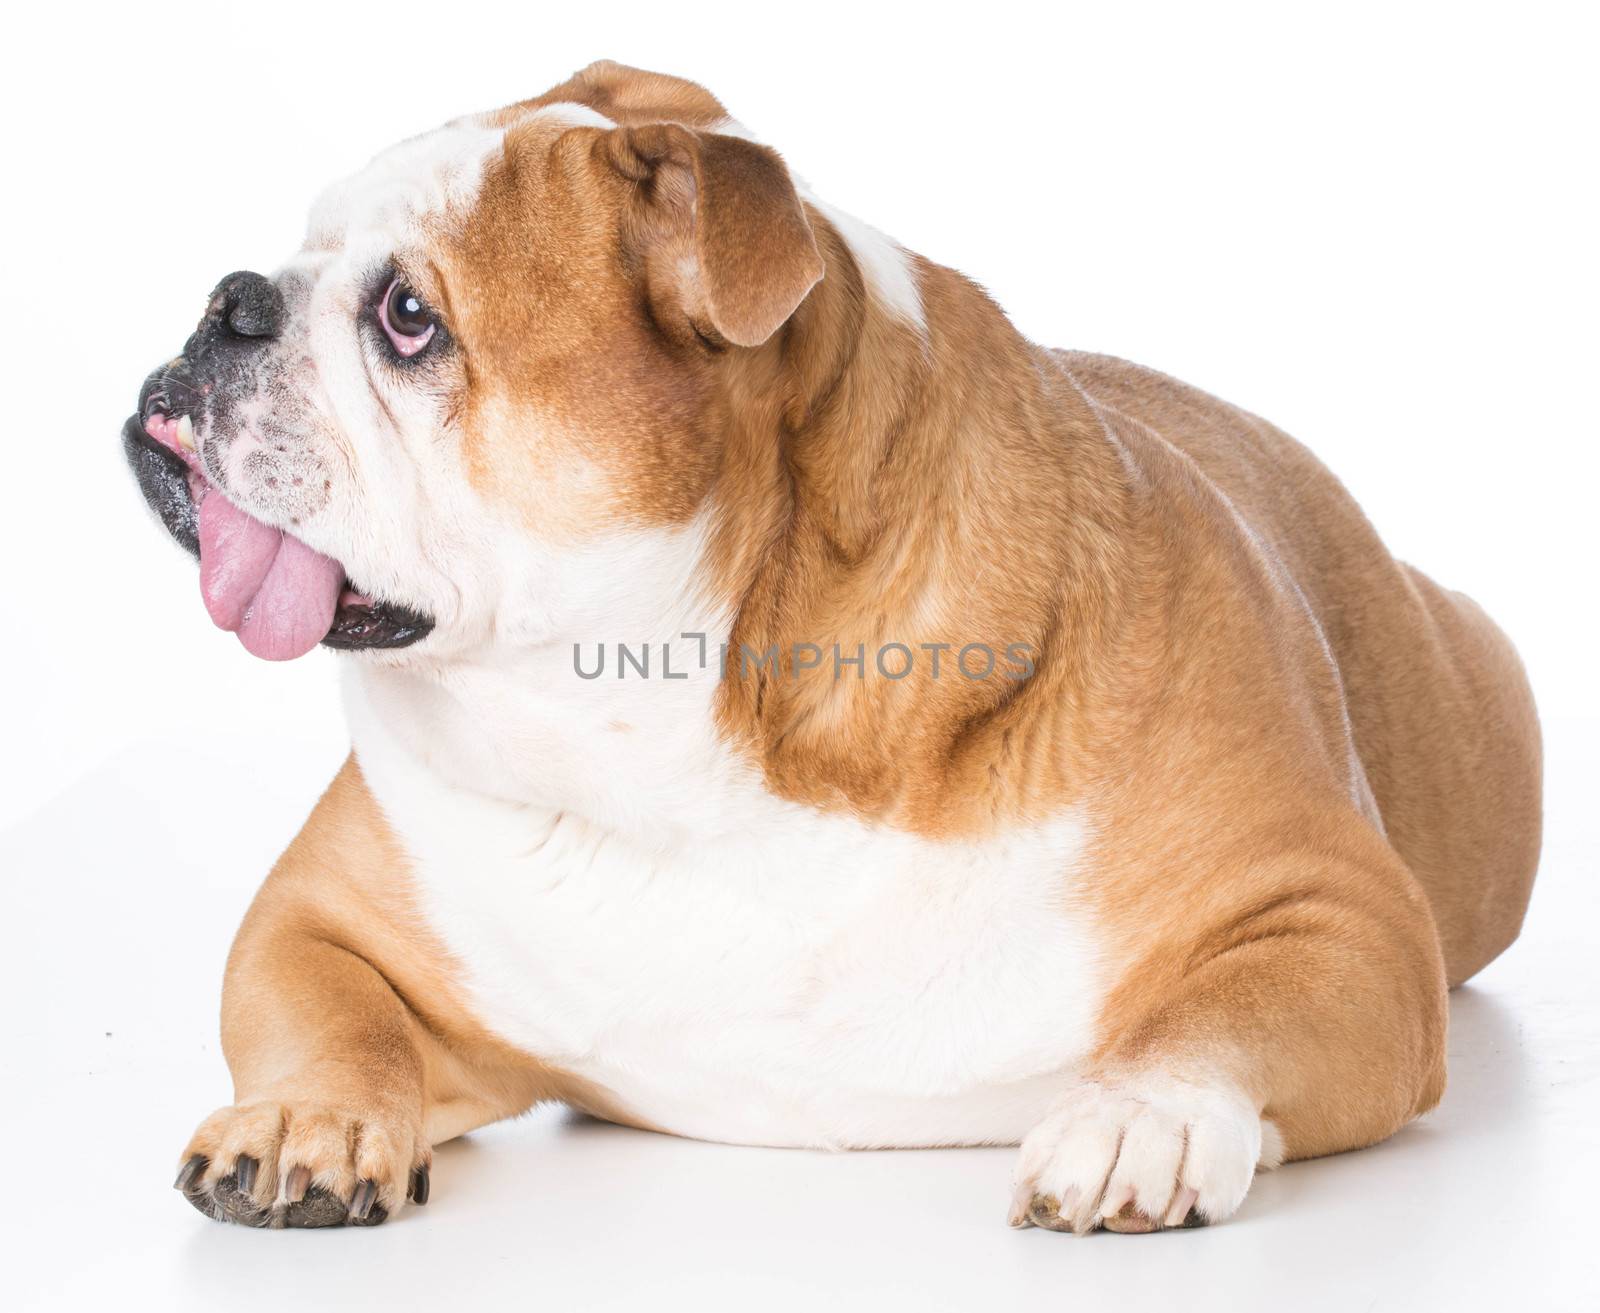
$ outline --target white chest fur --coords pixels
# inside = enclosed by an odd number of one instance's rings
[[[633,1116],[664,1129],[703,1138],[780,1145],[871,1146],[1015,1142],[1043,1113],[1089,1042],[1102,991],[1094,943],[1072,897],[1085,843],[1084,823],[1077,814],[979,843],[938,843],[780,802],[713,742],[708,715],[698,736],[680,720],[703,689],[675,690],[673,761],[652,755],[661,737],[613,730],[615,707],[546,703],[523,718],[458,687],[438,698],[370,674],[351,681],[347,698],[358,756],[369,784],[412,857],[424,912],[460,963],[481,1020],[510,1043],[602,1087]],[[531,760],[551,778],[547,797],[526,800],[511,769],[496,797],[474,784],[498,762]],[[646,824],[653,809],[674,824]]]

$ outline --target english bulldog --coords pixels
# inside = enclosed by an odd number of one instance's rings
[[[258,1227],[373,1225],[429,1198],[433,1146],[549,1100],[639,1128],[741,1144],[841,1148],[1019,1144],[1008,1220],[1059,1231],[1151,1232],[1229,1218],[1261,1168],[1376,1143],[1437,1103],[1445,1084],[1447,994],[1513,942],[1530,893],[1541,836],[1541,753],[1535,707],[1513,646],[1474,603],[1391,557],[1348,493],[1308,451],[1263,420],[1148,368],[1029,343],[979,287],[825,203],[697,84],[602,62],[539,97],[402,142],[314,204],[304,245],[273,278],[238,272],[221,281],[181,354],[147,379],[122,443],[147,502],[198,564],[208,614],[262,659],[338,648],[353,752],[245,914],[223,982],[222,1035],[235,1101],[204,1119],[180,1156],[176,1188],[209,1217]]]

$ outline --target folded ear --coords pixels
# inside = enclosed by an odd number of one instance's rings
[[[661,123],[614,129],[603,136],[610,165],[639,185],[631,208],[629,237],[643,259],[650,293],[658,314],[675,310],[704,336],[707,325],[729,343],[749,347],[762,344],[786,322],[824,272],[823,262],[788,170],[775,151],[740,138]]]

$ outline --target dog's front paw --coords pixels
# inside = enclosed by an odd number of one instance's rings
[[[392,1107],[334,1106],[325,1102],[262,1100],[221,1109],[202,1122],[185,1150],[175,1185],[196,1208],[216,1220],[257,1227],[319,1227],[347,1225],[376,1226],[397,1211],[407,1199],[422,1205],[429,1198],[430,1149],[422,1134],[420,1117]]]
[[[1217,1222],[1232,1214],[1243,1201],[1257,1166],[1272,1167],[1282,1158],[1280,1137],[1242,1092],[1220,1084],[1201,1084],[1153,1072],[1110,1079],[1085,1080],[1069,1088],[1058,1107],[1027,1136],[1021,1147],[1010,1217],[1011,1226],[1032,1225],[1082,1234],[1100,1227],[1119,1232],[1143,1232]]]

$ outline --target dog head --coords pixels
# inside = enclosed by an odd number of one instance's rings
[[[506,639],[536,643],[608,618],[608,598],[638,582],[595,566],[620,541],[691,533],[722,462],[726,399],[720,376],[740,355],[764,349],[822,276],[823,262],[793,181],[777,154],[740,136],[713,97],[691,83],[598,64],[539,99],[449,125],[393,148],[315,203],[303,248],[273,277],[237,272],[219,282],[182,354],[148,377],[122,438],[144,496],[176,539],[199,556],[203,598],[214,621],[263,658],[293,658],[316,646],[448,655]]]

